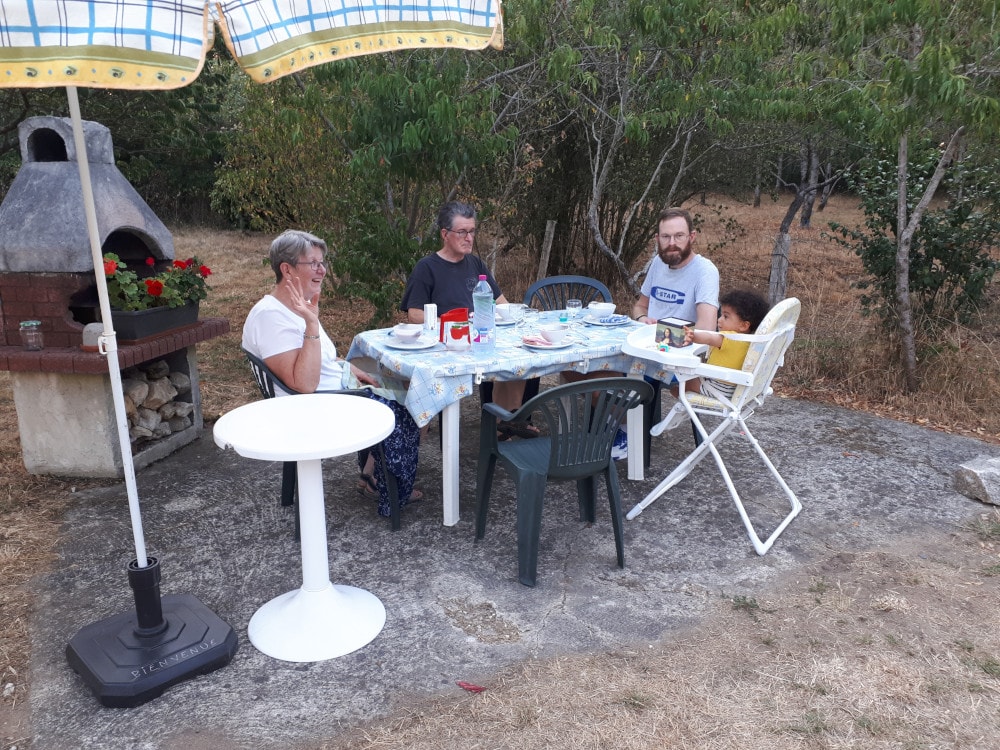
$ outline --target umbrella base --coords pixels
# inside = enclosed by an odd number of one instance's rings
[[[213,671],[228,664],[237,650],[239,640],[231,627],[191,594],[163,596],[161,600],[164,626],[158,633],[146,635],[135,612],[123,613],[83,627],[70,641],[66,648],[66,656],[71,666],[95,694],[102,705],[109,707],[134,707],[160,696],[169,687],[184,680]]]

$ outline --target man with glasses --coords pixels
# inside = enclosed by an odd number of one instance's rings
[[[694,322],[694,329],[715,331],[717,327],[719,303],[719,273],[713,262],[693,251],[697,233],[693,230],[691,216],[685,209],[669,208],[660,212],[656,240],[657,257],[653,258],[638,299],[632,307],[632,317],[640,322],[649,324],[666,317],[673,317]],[[653,423],[660,421],[659,408],[661,381],[647,379],[654,387],[655,399],[645,406],[644,424],[648,427],[644,437],[646,469],[650,461],[650,440],[648,429]],[[616,439],[612,455],[619,460],[627,456],[627,442],[623,431]]]
[[[632,317],[643,323],[653,323],[665,317],[674,317],[694,322],[696,329],[714,331],[717,324],[719,289],[719,273],[713,262],[693,251],[697,233],[693,230],[691,216],[685,209],[669,208],[660,212],[656,240],[657,256],[653,259],[641,289],[641,293],[632,310]]]
[[[430,303],[436,304],[439,315],[456,308],[473,308],[472,293],[481,273],[486,275],[497,304],[507,301],[484,261],[473,252],[476,229],[476,211],[470,204],[454,201],[443,205],[438,212],[438,225],[442,242],[440,250],[419,260],[407,281],[400,309],[406,312],[410,323],[422,323],[424,319],[423,305]]]
[[[419,260],[407,280],[400,309],[406,312],[410,323],[424,323],[424,304],[436,304],[439,315],[456,308],[473,309],[473,291],[481,274],[486,276],[497,304],[508,302],[484,261],[473,252],[476,229],[476,211],[471,205],[453,200],[445,204],[439,209],[437,221],[442,242],[440,250]],[[501,381],[494,383],[483,383],[482,396],[484,401],[492,400],[504,408],[514,412],[521,404],[525,387],[525,381]],[[537,433],[534,428],[511,425],[503,428],[520,437],[534,437]]]

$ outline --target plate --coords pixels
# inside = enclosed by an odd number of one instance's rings
[[[625,325],[633,321],[625,314],[618,314],[613,316],[597,317],[589,315],[584,318],[584,322],[590,325],[612,327]]]
[[[573,345],[576,342],[567,339],[562,342],[550,344],[530,343],[522,340],[522,345],[528,348],[542,350],[562,349]]]
[[[515,325],[521,321],[517,320],[502,320],[498,319],[494,321],[496,326],[510,326]]]
[[[440,343],[437,339],[420,337],[414,342],[403,342],[390,335],[386,337],[385,342],[386,346],[396,349],[405,350],[420,350],[430,348]]]

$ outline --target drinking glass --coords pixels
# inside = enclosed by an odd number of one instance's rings
[[[568,299],[566,302],[567,315],[570,320],[575,320],[581,311],[582,307],[582,301],[579,299]]]
[[[525,307],[523,318],[517,323],[518,327],[522,327],[529,333],[536,333],[540,317],[540,311],[530,307]]]

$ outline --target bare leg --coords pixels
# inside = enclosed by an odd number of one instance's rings
[[[525,381],[499,381],[494,383],[493,396],[494,402],[503,408],[512,412],[517,410],[521,406],[523,397]]]

